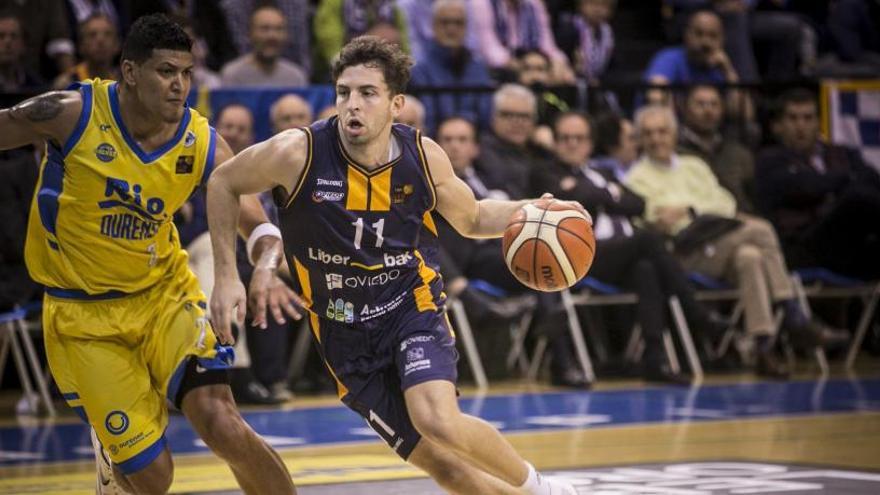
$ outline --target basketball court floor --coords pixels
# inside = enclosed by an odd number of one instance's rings
[[[638,382],[607,382],[586,393],[515,384],[494,387],[490,394],[478,395],[464,391],[461,409],[484,418],[499,427],[521,453],[546,472],[572,479],[581,494],[751,494],[792,493],[815,494],[880,494],[880,367],[874,366],[855,375],[819,379],[811,374],[786,382],[763,382],[746,375],[714,379],[698,387],[647,386]],[[356,494],[442,494],[436,485],[392,454],[359,417],[329,398],[299,399],[280,409],[245,409],[244,418],[280,452],[303,495]],[[9,413],[0,423],[0,494],[94,494],[95,473],[87,428],[71,415],[50,423],[34,418],[17,419]],[[239,494],[230,471],[209,453],[180,415],[173,417],[167,432],[176,467],[173,493]]]

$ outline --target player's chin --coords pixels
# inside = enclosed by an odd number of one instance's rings
[[[164,121],[168,123],[175,123],[179,122],[182,118],[184,114],[185,108],[181,106],[174,106],[174,107],[163,109],[162,116]]]

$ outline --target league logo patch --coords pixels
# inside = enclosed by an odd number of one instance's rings
[[[118,411],[113,411],[108,414],[105,420],[105,427],[112,435],[119,435],[125,432],[129,426],[130,422],[128,417],[124,412],[116,410]]]
[[[400,204],[405,202],[408,196],[412,195],[414,191],[414,188],[412,184],[404,184],[402,185],[398,185],[393,188],[391,195],[391,199],[393,204]]]
[[[194,162],[194,156],[180,156],[177,160],[175,170],[176,174],[190,174],[193,172]]]
[[[104,163],[108,163],[112,161],[117,155],[115,148],[111,145],[107,143],[101,143],[95,150],[95,154],[98,159]]]
[[[194,132],[190,131],[188,131],[185,138],[184,143],[184,147],[188,148],[192,146],[194,144],[196,140],[196,136]]]

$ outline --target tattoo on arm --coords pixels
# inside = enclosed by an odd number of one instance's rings
[[[54,119],[63,111],[63,105],[62,101],[65,96],[62,92],[51,92],[27,100],[16,105],[11,109],[10,114],[14,119],[24,119],[33,122],[42,122]]]

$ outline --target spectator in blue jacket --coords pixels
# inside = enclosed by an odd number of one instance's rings
[[[466,46],[467,24],[467,9],[464,0],[436,0],[433,6],[433,40],[429,41],[425,47],[426,58],[417,61],[412,73],[410,85],[415,88],[452,87],[471,87],[490,86],[492,82],[487,65],[477,59]],[[452,116],[462,116],[483,126],[488,123],[491,104],[489,93],[417,93],[425,107],[427,127],[432,130],[438,122]]]

